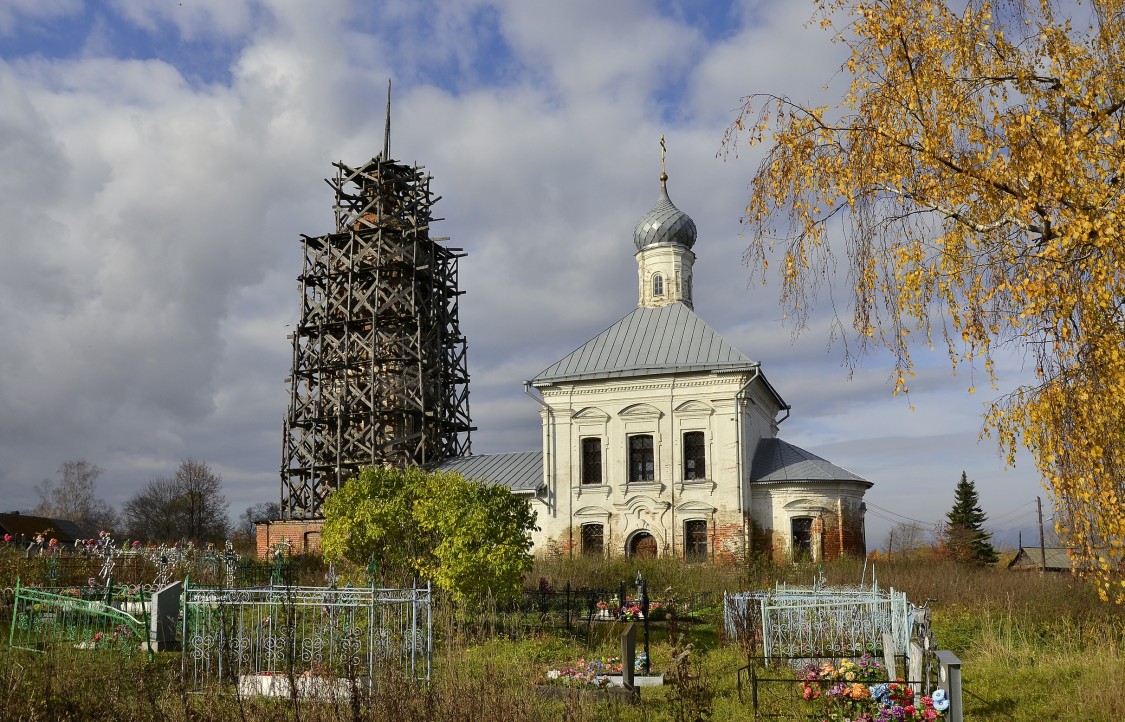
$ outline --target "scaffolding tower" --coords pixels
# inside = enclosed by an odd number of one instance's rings
[[[318,519],[326,496],[366,465],[427,466],[471,451],[466,340],[459,328],[458,259],[467,254],[430,235],[434,198],[424,166],[408,166],[390,159],[385,144],[383,153],[358,168],[335,162],[336,179],[327,181],[335,192],[335,232],[317,237],[302,236],[303,268],[299,280],[301,303],[300,319],[292,338],[291,396],[283,431],[282,514],[285,519]]]

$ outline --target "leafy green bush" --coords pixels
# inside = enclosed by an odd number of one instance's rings
[[[413,574],[431,579],[460,603],[478,604],[485,599],[504,600],[519,595],[521,576],[532,570],[530,531],[534,529],[534,515],[526,501],[511,494],[508,488],[470,481],[455,473],[427,472],[415,467],[400,469],[370,467],[332,494],[324,505],[325,520],[321,544],[327,559],[345,558],[360,566],[372,561],[385,574],[400,581]]]

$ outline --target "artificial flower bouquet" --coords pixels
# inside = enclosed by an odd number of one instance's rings
[[[559,669],[546,669],[536,666],[536,677],[531,681],[534,685],[567,687],[583,689],[599,689],[607,687],[611,684],[607,675],[614,673],[605,669],[605,663],[600,660],[593,659],[588,661],[584,659],[579,659],[576,664]]]
[[[894,722],[915,720],[929,722],[943,719],[943,712],[949,708],[949,702],[943,690],[936,690],[932,696],[916,695],[911,687],[902,680],[887,681],[884,668],[876,659],[866,654],[858,660],[844,659],[837,663],[811,664],[802,669],[799,677],[802,699],[819,707],[820,719],[833,722]]]
[[[531,682],[536,685],[569,687],[591,689],[601,689],[610,685],[609,675],[620,675],[622,671],[622,662],[617,656],[604,659],[593,658],[589,660],[579,659],[575,664],[559,669],[546,669],[536,666],[536,676]],[[645,668],[647,657],[641,651],[634,660],[634,674],[640,674]]]

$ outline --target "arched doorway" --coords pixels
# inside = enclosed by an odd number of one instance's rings
[[[642,531],[637,533],[630,539],[628,547],[628,556],[643,559],[655,559],[658,553],[657,541],[651,534]]]

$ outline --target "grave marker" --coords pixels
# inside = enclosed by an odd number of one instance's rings
[[[631,691],[635,691],[634,679],[634,675],[636,651],[636,631],[633,623],[629,622],[621,636],[621,651],[622,683],[624,688]]]

